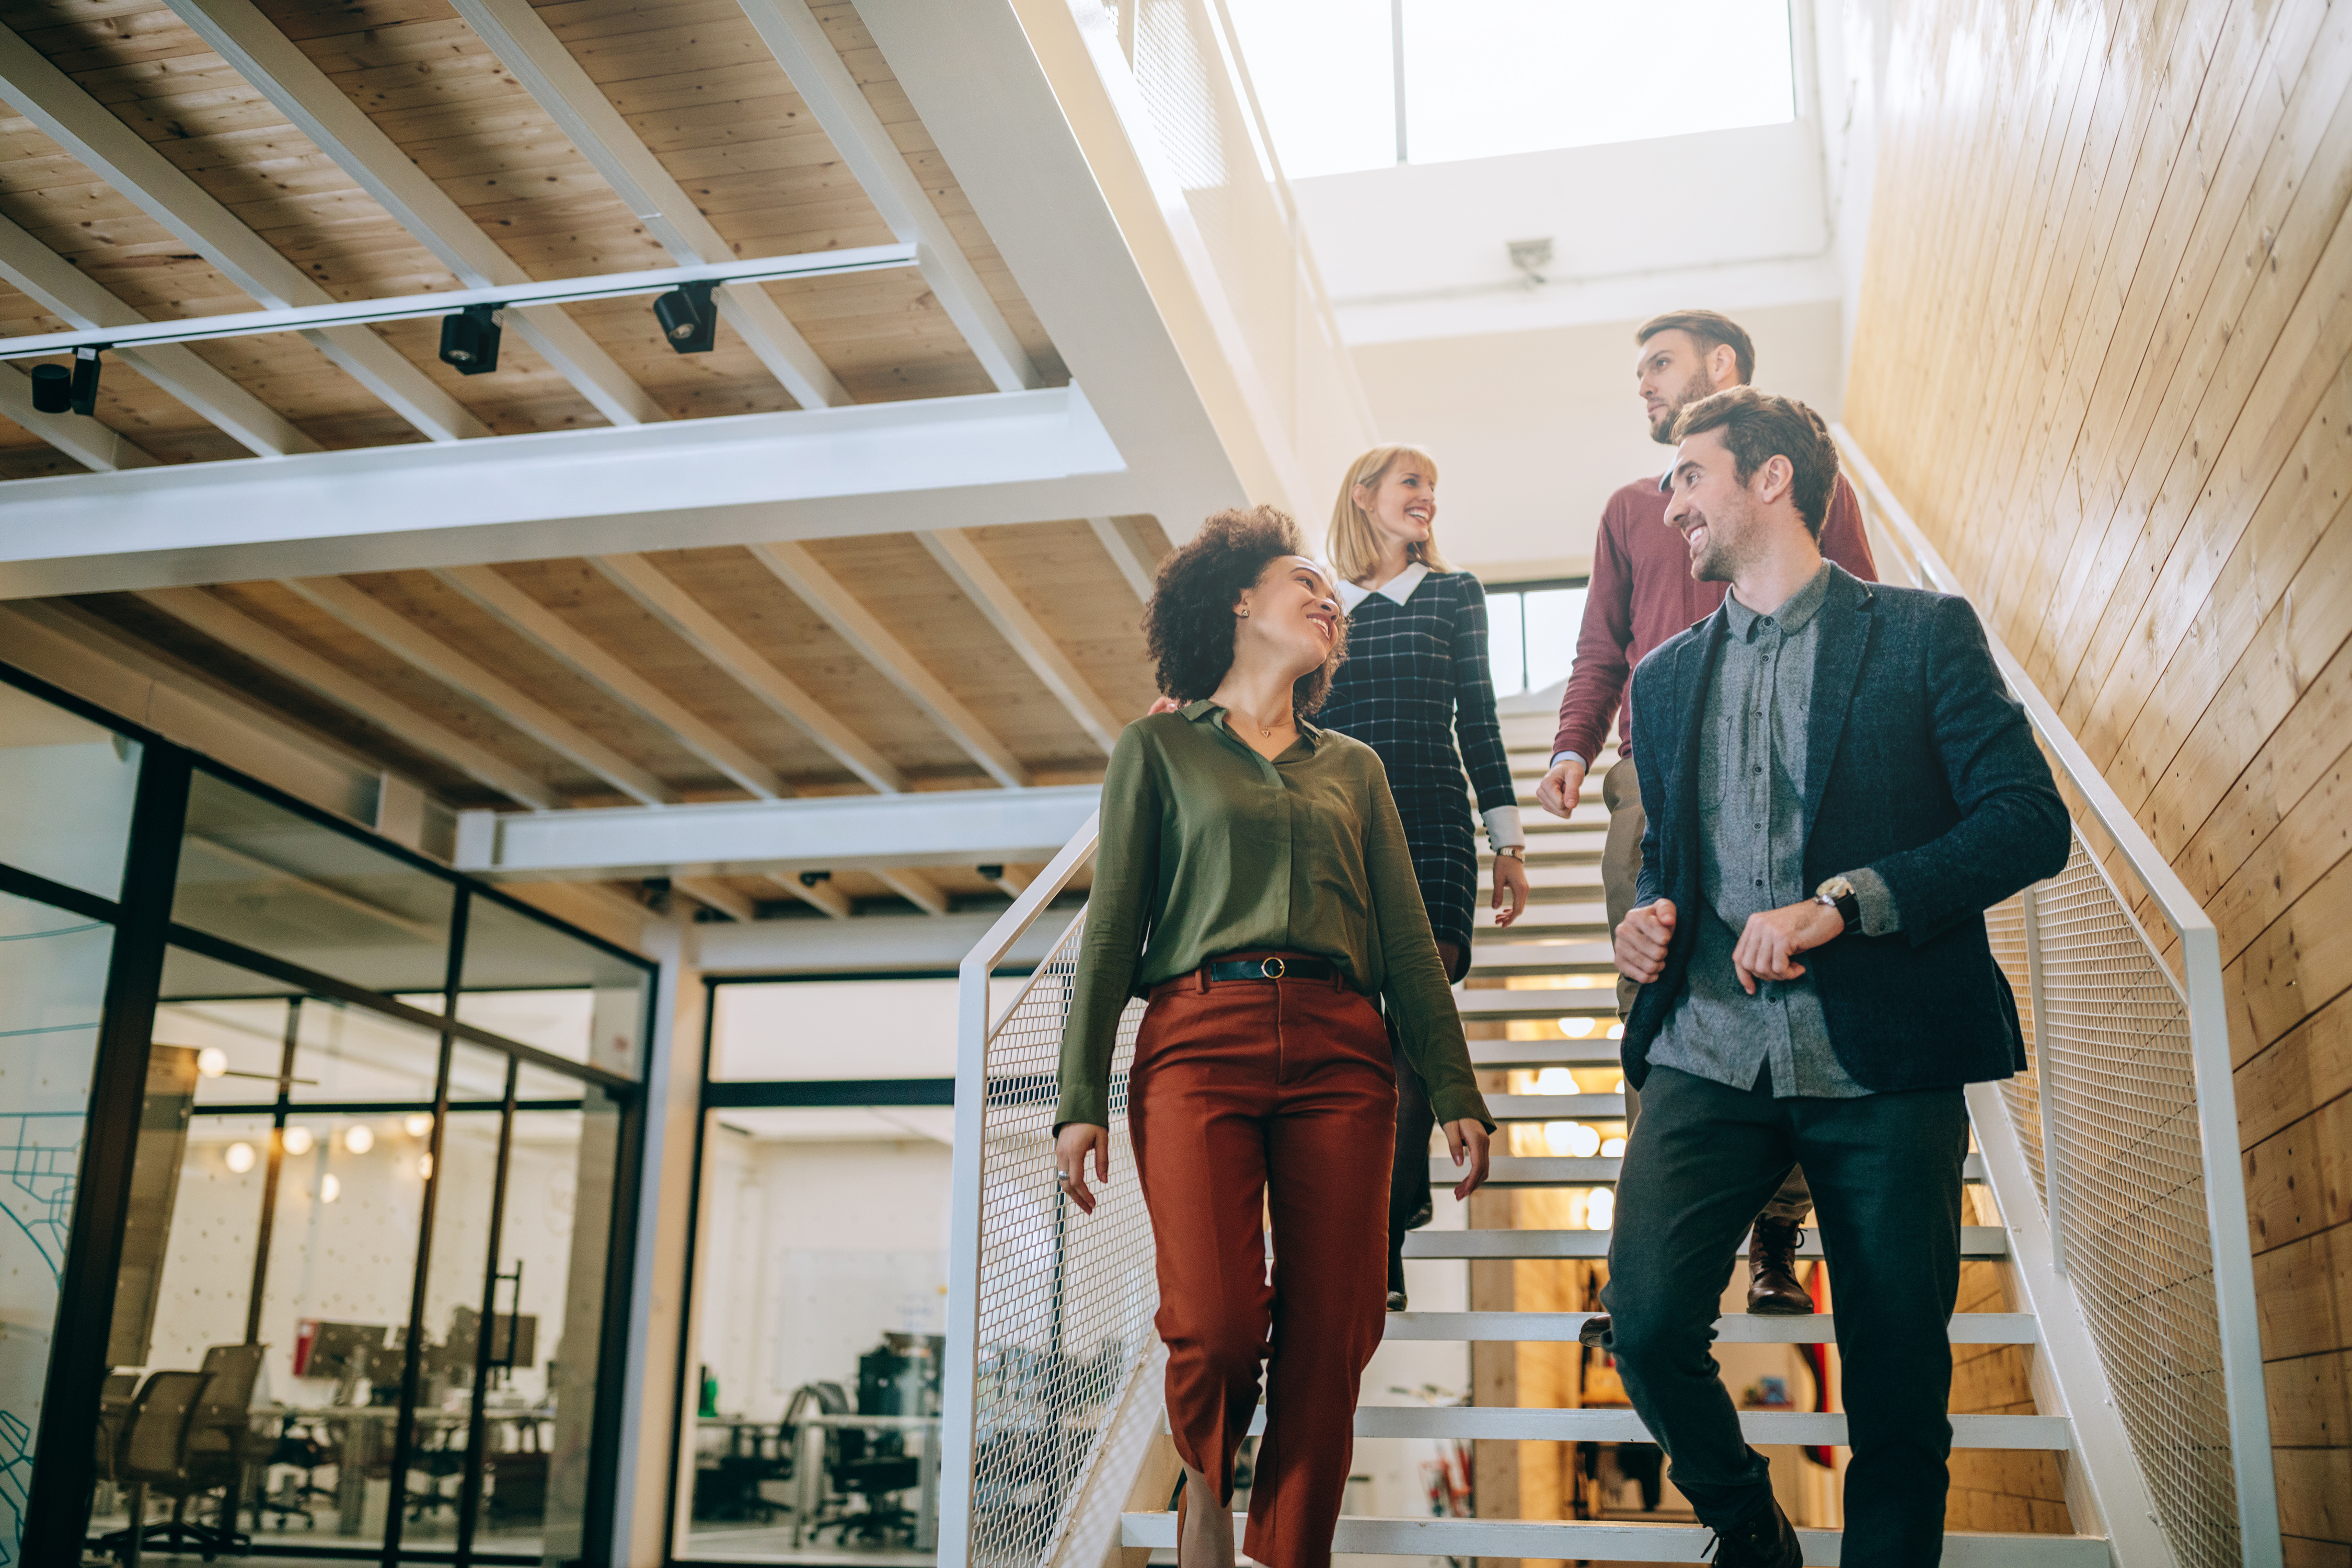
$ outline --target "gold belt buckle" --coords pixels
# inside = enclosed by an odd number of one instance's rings
[[[1261,960],[1261,973],[1263,977],[1272,980],[1278,980],[1284,977],[1286,973],[1286,966],[1284,960],[1278,955],[1270,955]]]

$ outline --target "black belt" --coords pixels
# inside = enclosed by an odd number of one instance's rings
[[[1282,955],[1270,955],[1261,958],[1213,961],[1204,966],[1211,983],[1234,981],[1288,979],[1330,983],[1338,973],[1330,961]]]

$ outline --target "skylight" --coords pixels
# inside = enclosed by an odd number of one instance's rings
[[[1229,0],[1242,48],[1286,174],[1296,179],[1408,163],[1431,163],[1785,122],[1795,117],[1788,0]]]

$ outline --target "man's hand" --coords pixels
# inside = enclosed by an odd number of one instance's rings
[[[1467,1165],[1466,1173],[1453,1191],[1457,1201],[1464,1201],[1487,1179],[1489,1168],[1489,1134],[1483,1123],[1475,1119],[1464,1119],[1445,1124],[1446,1140],[1454,1164],[1458,1167]]]
[[[1524,910],[1529,899],[1529,880],[1521,857],[1496,854],[1494,862],[1494,890],[1491,902],[1496,913],[1495,924],[1498,929],[1508,927]],[[1508,908],[1504,908],[1507,893]]]
[[[1588,771],[1583,763],[1570,759],[1556,764],[1538,784],[1537,793],[1538,803],[1549,813],[1563,819],[1570,817],[1575,807]]]
[[[1732,954],[1735,971],[1747,994],[1755,994],[1758,980],[1788,981],[1805,974],[1805,967],[1793,962],[1797,954],[1825,945],[1843,932],[1843,918],[1835,908],[1811,900],[1749,916]]]
[[[1676,911],[1671,900],[1660,899],[1651,904],[1632,910],[1615,930],[1614,949],[1616,966],[1621,975],[1642,984],[1654,982],[1663,973],[1668,948],[1675,926]]]
[[[1055,1167],[1061,1178],[1061,1190],[1076,1203],[1083,1213],[1092,1214],[1097,1201],[1084,1178],[1088,1150],[1094,1153],[1096,1180],[1108,1183],[1109,1139],[1106,1127],[1072,1121],[1062,1128],[1055,1142]]]

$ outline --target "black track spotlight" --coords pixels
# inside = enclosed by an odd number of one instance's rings
[[[654,310],[672,350],[681,354],[710,352],[715,346],[718,315],[713,293],[717,284],[711,279],[690,281],[655,299]]]
[[[485,374],[497,370],[502,330],[496,315],[498,306],[474,305],[443,318],[438,358],[467,376]]]
[[[55,364],[38,364],[30,371],[32,402],[36,410],[43,414],[60,415],[69,412],[71,404],[70,384],[73,374],[66,366]]]

